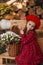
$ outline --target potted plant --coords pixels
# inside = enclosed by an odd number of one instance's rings
[[[9,31],[0,35],[0,43],[1,43],[5,44],[9,46],[8,48],[8,52],[10,56],[17,56],[19,52],[20,44],[20,39],[19,35],[18,35],[15,33],[11,31]],[[13,50],[13,51],[12,52],[12,50]]]

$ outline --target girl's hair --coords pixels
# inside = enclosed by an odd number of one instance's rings
[[[25,33],[26,33],[27,27],[25,27],[24,32]],[[35,31],[36,29],[36,25],[33,30]]]
[[[33,30],[36,30],[36,26],[35,26]]]
[[[24,32],[25,33],[26,33],[27,27],[25,27]]]

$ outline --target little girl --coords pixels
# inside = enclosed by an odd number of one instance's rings
[[[41,57],[41,51],[37,41],[36,36],[35,29],[38,29],[40,25],[40,20],[37,16],[30,14],[31,15],[27,15],[26,18],[27,22],[26,27],[26,31],[25,32],[22,30],[20,30],[21,36],[21,41],[20,54],[15,58],[15,62],[16,61],[18,65],[38,65],[40,63]]]

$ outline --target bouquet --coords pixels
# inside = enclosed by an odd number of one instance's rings
[[[11,31],[7,31],[7,32],[0,35],[0,43],[4,44],[8,44],[6,45],[11,44],[20,43],[21,39],[20,36],[15,33]]]

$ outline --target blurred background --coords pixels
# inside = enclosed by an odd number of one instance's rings
[[[19,36],[19,30],[16,29],[19,29],[14,26],[17,26],[23,29],[25,28],[26,22],[25,17],[29,14],[33,14],[39,17],[41,22],[40,28],[37,30],[36,29],[38,41],[41,48],[42,54],[43,52],[43,0],[0,0],[0,35],[6,32],[7,31],[11,31],[16,32]],[[0,58],[1,57],[1,53],[2,54],[6,52],[6,48],[7,46],[0,43]],[[0,59],[1,60],[0,63],[1,65],[2,61],[1,59]],[[6,58],[7,54],[5,54],[5,56]],[[9,58],[11,59],[13,57]],[[5,58],[3,59],[7,60]],[[4,55],[2,55],[3,56],[4,58]],[[9,57],[9,56],[8,55],[8,57]],[[13,62],[14,61],[12,61],[12,62]],[[10,61],[11,61],[11,60],[10,60]]]

